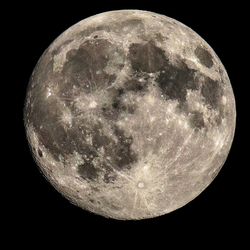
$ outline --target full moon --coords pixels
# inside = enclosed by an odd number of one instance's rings
[[[28,86],[24,111],[24,123],[29,144],[33,155],[41,171],[50,183],[69,201],[85,210],[107,217],[122,220],[135,220],[155,217],[169,213],[187,204],[201,193],[215,178],[227,158],[234,136],[236,118],[235,99],[228,75],[220,60],[211,47],[195,32],[183,24],[171,18],[151,12],[136,10],[120,10],[102,13],[83,20],[63,32],[48,48],[42,55],[33,72]]]

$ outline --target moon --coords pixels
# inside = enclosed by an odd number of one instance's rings
[[[85,210],[110,218],[122,220],[135,220],[155,217],[169,213],[187,204],[200,194],[215,178],[227,158],[234,136],[236,117],[235,99],[228,75],[222,63],[211,47],[195,32],[183,24],[171,18],[152,12],[136,10],[120,10],[102,13],[83,20],[63,32],[48,48],[42,55],[33,72],[28,86],[24,111],[24,122],[28,141],[33,155],[41,171],[50,183],[69,201]]]

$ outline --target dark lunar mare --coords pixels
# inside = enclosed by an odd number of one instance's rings
[[[91,147],[93,151],[89,152],[85,149],[83,154],[85,163],[78,166],[78,170],[80,174],[84,179],[91,180],[96,179],[101,171],[103,174],[105,182],[112,182],[116,179],[116,175],[114,169],[120,171],[131,168],[131,164],[137,161],[137,156],[133,150],[131,149],[131,145],[133,141],[132,137],[126,136],[124,131],[120,129],[116,126],[113,126],[113,132],[117,139],[117,142],[113,140],[109,137],[103,134],[103,129],[102,124],[98,124],[93,127],[91,133],[93,137],[93,146]],[[99,163],[98,167],[94,167],[93,160],[98,156],[96,152],[103,147],[105,158]]]
[[[128,58],[130,59],[132,68],[135,71],[141,72],[152,73],[162,70],[167,61],[165,54],[164,56],[164,51],[163,51],[159,48],[151,41],[149,41],[144,44],[136,43],[132,43],[129,48],[129,53]]]
[[[114,181],[116,177],[116,175],[113,170],[114,169],[121,171],[125,169],[129,169],[133,163],[137,161],[137,156],[131,148],[131,145],[133,141],[132,137],[125,135],[125,132],[117,127],[113,127],[113,132],[117,139],[117,141],[115,141],[108,136],[104,134],[103,125],[100,123],[95,124],[86,122],[82,123],[82,121],[77,119],[73,120],[72,127],[66,130],[61,123],[56,120],[59,118],[57,113],[59,109],[56,102],[51,101],[51,104],[48,109],[36,109],[38,115],[34,116],[32,123],[34,127],[40,142],[53,156],[56,161],[63,161],[59,156],[66,157],[76,152],[77,152],[81,155],[84,162],[78,166],[78,170],[81,177],[87,180],[94,180],[102,173],[105,182]],[[92,162],[99,157],[97,152],[103,147],[105,159],[99,163],[97,168]],[[92,145],[85,139],[92,135]],[[42,158],[42,153],[40,149],[38,149],[38,153]],[[37,107],[42,107],[42,105],[38,105]]]
[[[104,70],[114,53],[118,53],[124,58],[124,53],[117,47],[113,45],[105,39],[96,39],[94,40],[87,40],[81,45],[79,49],[73,49],[67,52],[67,62],[64,64],[62,74],[66,80],[64,86],[66,88],[72,87],[72,83],[86,93],[90,93],[103,88],[110,86],[115,79],[115,75],[108,74]],[[117,71],[123,68],[124,64],[122,63],[118,66]]]
[[[103,132],[103,125],[100,123],[89,123],[75,118],[78,114],[73,104],[71,104],[74,97],[73,89],[77,89],[76,94],[82,91],[89,94],[109,86],[115,80],[115,75],[109,75],[104,70],[113,53],[119,53],[123,56],[122,52],[116,47],[111,45],[107,40],[101,39],[97,39],[94,41],[87,41],[80,46],[79,49],[71,50],[67,53],[67,61],[64,65],[61,73],[53,72],[53,60],[48,57],[42,57],[31,80],[33,85],[36,90],[31,98],[32,106],[30,106],[26,113],[27,119],[31,120],[36,133],[40,142],[52,155],[57,162],[61,160],[77,151],[83,157],[83,163],[78,166],[78,171],[81,177],[87,180],[95,180],[101,173],[105,182],[111,182],[115,180],[116,176],[113,169],[120,171],[127,168],[130,168],[132,163],[136,161],[136,154],[131,150],[132,138],[125,135],[125,132],[116,127],[113,127],[113,132],[118,141],[113,140]],[[65,128],[61,120],[63,112],[59,98],[69,107],[74,118],[72,123],[71,127]],[[118,89],[112,104],[113,109],[116,109],[117,114],[120,112],[133,112],[131,108],[124,107],[122,103],[118,104],[119,98],[125,91]],[[46,85],[52,78],[54,83],[60,82],[57,96],[51,96],[46,99]],[[92,162],[98,158],[98,150],[103,147],[106,155],[105,156],[108,160],[100,161],[97,168]],[[93,139],[93,145],[90,145],[86,139],[92,134]],[[37,152],[40,157],[44,157],[42,151],[38,147]],[[116,66],[120,69],[125,65],[121,64]],[[39,65],[45,65],[42,69]]]
[[[205,102],[209,108],[219,111],[219,114],[215,122],[219,125],[223,116],[223,111],[220,104],[223,93],[222,85],[221,82],[213,80],[194,69],[190,68],[182,59],[176,56],[176,60],[175,65],[170,61],[163,50],[155,45],[153,41],[149,41],[142,44],[136,43],[131,44],[129,50],[129,58],[134,74],[140,74],[157,73],[158,75],[156,81],[161,92],[166,100],[178,100],[180,112],[191,113],[190,123],[194,128],[198,130],[206,126],[205,125],[202,112],[192,112],[187,109],[186,97],[188,90],[200,90]],[[212,57],[208,51],[201,47],[198,47],[195,51],[196,56],[198,57],[202,64],[208,67],[213,67]]]

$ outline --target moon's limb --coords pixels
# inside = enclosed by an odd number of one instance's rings
[[[32,75],[27,93],[24,118],[28,139],[40,169],[55,188],[72,202],[85,209],[101,215],[118,219],[138,219],[154,217],[170,212],[186,204],[202,192],[213,180],[226,160],[234,136],[236,112],[234,96],[227,73],[218,57],[209,45],[191,29],[173,19],[151,12],[132,10],[125,10],[102,13],[84,20],[71,27],[53,42],[40,59]]]

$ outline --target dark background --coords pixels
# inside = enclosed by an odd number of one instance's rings
[[[229,1],[221,5],[217,2],[209,2],[201,1],[197,3],[191,2],[186,3],[178,1],[174,3],[169,1],[99,1],[92,0],[75,2],[67,1],[48,3],[40,1],[30,1],[30,3],[14,3],[7,7],[2,6],[3,27],[7,28],[7,45],[11,46],[10,52],[14,56],[8,56],[6,65],[7,85],[11,88],[12,102],[8,94],[4,94],[2,99],[9,103],[8,107],[15,108],[7,113],[15,120],[7,124],[12,130],[11,134],[12,138],[10,147],[5,147],[11,155],[7,165],[11,177],[4,178],[8,183],[8,190],[12,193],[7,195],[11,202],[4,202],[8,211],[5,215],[8,221],[7,226],[11,236],[26,235],[22,240],[28,239],[36,236],[40,243],[54,237],[63,243],[70,235],[84,247],[87,242],[94,245],[101,243],[103,247],[112,246],[115,239],[121,239],[120,248],[125,243],[129,244],[133,239],[145,243],[153,240],[157,242],[163,240],[166,247],[173,238],[175,242],[193,243],[200,239],[204,239],[202,247],[214,241],[220,240],[223,244],[234,240],[242,244],[249,224],[247,213],[247,205],[249,197],[248,178],[247,172],[250,164],[245,160],[249,149],[242,141],[248,136],[243,132],[247,125],[246,117],[249,113],[246,86],[250,82],[245,78],[249,65],[247,59],[248,47],[247,6],[238,1],[234,4]],[[32,71],[41,55],[54,39],[73,24],[87,17],[102,12],[117,9],[138,9],[151,11],[163,14],[178,20],[190,27],[208,42],[220,58],[228,72],[235,95],[237,108],[237,124],[235,138],[228,159],[219,174],[209,187],[199,196],[184,207],[167,215],[156,218],[139,221],[117,221],[92,214],[72,205],[51,186],[40,173],[30,153],[26,139],[23,123],[23,108],[26,88]]]

